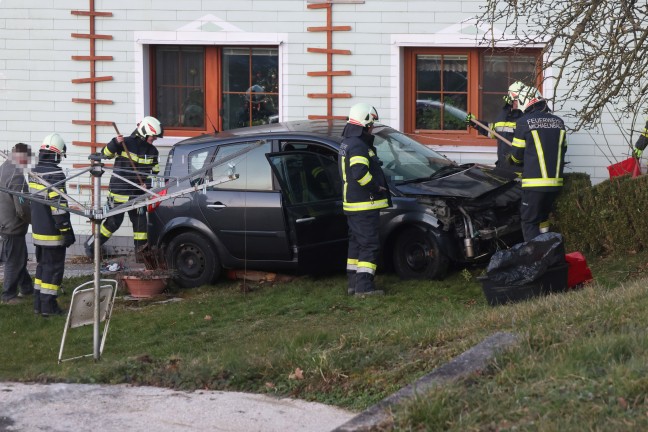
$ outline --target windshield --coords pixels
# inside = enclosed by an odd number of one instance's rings
[[[377,155],[382,162],[382,167],[386,176],[396,184],[409,181],[426,179],[431,177],[438,171],[447,166],[455,164],[444,156],[412,139],[406,135],[391,128],[376,128],[374,132],[375,138],[374,145],[377,151]]]

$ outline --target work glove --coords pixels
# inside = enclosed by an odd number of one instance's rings
[[[76,239],[73,229],[69,221],[67,221],[60,223],[56,224],[55,226],[60,232],[63,237],[64,246],[67,248],[68,247],[75,243]]]
[[[477,125],[472,121],[477,118],[473,115],[469,113],[464,121],[466,122],[466,126],[467,128],[472,127],[476,127]]]
[[[465,123],[467,128],[470,127],[474,127],[476,126],[474,122],[473,123],[473,119],[476,119],[476,117],[470,113],[469,112],[465,119]]]
[[[643,151],[642,149],[634,148],[633,151],[633,156],[638,159],[641,158]]]
[[[63,236],[63,245],[67,248],[69,247],[76,242],[76,238],[73,230],[71,227],[66,229],[61,230],[61,232]]]

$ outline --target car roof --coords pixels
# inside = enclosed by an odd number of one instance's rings
[[[299,137],[311,137],[330,140],[340,143],[343,138],[341,135],[346,122],[342,120],[297,120],[292,121],[276,123],[229,130],[213,134],[209,134],[191,138],[179,142],[174,146],[189,146],[197,144],[213,143],[215,141],[227,141],[238,138],[254,138],[260,136],[264,138]]]

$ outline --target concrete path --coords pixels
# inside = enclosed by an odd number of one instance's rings
[[[153,431],[158,432],[207,431],[250,432],[330,431],[351,419],[356,414],[326,405],[291,399],[282,399],[261,395],[231,392],[209,391],[183,392],[153,387],[135,387],[124,385],[40,384],[0,383],[0,431],[93,432]]]

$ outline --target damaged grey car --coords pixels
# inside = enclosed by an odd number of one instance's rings
[[[318,274],[341,271],[345,268],[348,230],[342,208],[342,188],[337,166],[337,156],[344,121],[294,121],[234,130],[188,139],[174,145],[167,161],[165,177],[183,178],[193,171],[201,173],[200,177],[185,183],[168,181],[168,192],[186,188],[191,181],[210,185],[189,194],[164,201],[149,217],[149,242],[163,254],[169,266],[176,271],[176,280],[183,288],[213,283],[228,269],[240,269]],[[520,241],[520,186],[515,180],[491,167],[477,164],[459,165],[393,128],[378,124],[373,130],[375,146],[391,189],[393,206],[381,211],[381,270],[394,272],[402,278],[441,279],[453,265],[464,265],[485,260],[496,251]],[[250,150],[222,164],[216,162],[246,149]],[[233,180],[213,185],[213,179],[228,175]]]

